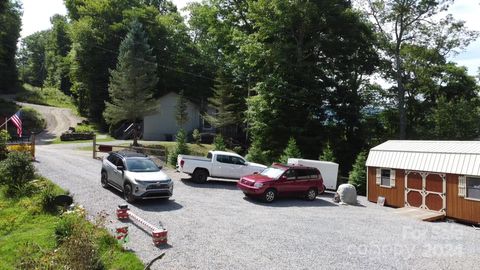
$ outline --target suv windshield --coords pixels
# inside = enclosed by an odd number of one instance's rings
[[[283,174],[285,170],[283,169],[275,168],[271,167],[266,169],[260,173],[261,175],[266,176],[273,179],[277,179]]]
[[[156,164],[152,161],[148,159],[126,159],[127,167],[128,170],[134,172],[155,172],[160,171],[160,170]]]

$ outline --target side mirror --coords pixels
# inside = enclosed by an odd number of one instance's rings
[[[117,170],[123,171],[124,169],[124,167],[122,166],[117,166]]]
[[[287,176],[283,175],[280,177],[280,180],[284,180],[283,181],[287,180]]]
[[[252,174],[256,175],[260,173],[259,172],[255,172]]]
[[[159,170],[163,169],[163,166],[159,165],[161,166],[158,166],[158,168]]]

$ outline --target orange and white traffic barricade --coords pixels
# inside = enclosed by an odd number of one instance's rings
[[[127,204],[119,205],[116,212],[118,220],[126,220],[128,219],[132,221],[140,224],[144,227],[148,228],[152,237],[153,243],[156,245],[167,244],[167,238],[168,232],[161,224],[161,228],[156,227],[130,211]]]

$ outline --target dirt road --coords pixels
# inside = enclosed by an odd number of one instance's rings
[[[37,136],[37,142],[42,145],[51,141],[56,137],[60,136],[64,132],[70,127],[74,127],[78,123],[85,119],[76,115],[69,109],[63,108],[59,108],[47,106],[32,104],[17,102],[23,107],[28,107],[32,108],[36,110],[45,118],[47,125],[46,130]]]

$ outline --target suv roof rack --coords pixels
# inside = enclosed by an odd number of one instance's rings
[[[132,151],[128,151],[122,150],[117,152],[115,152],[123,157],[147,157],[147,155],[145,154]]]

